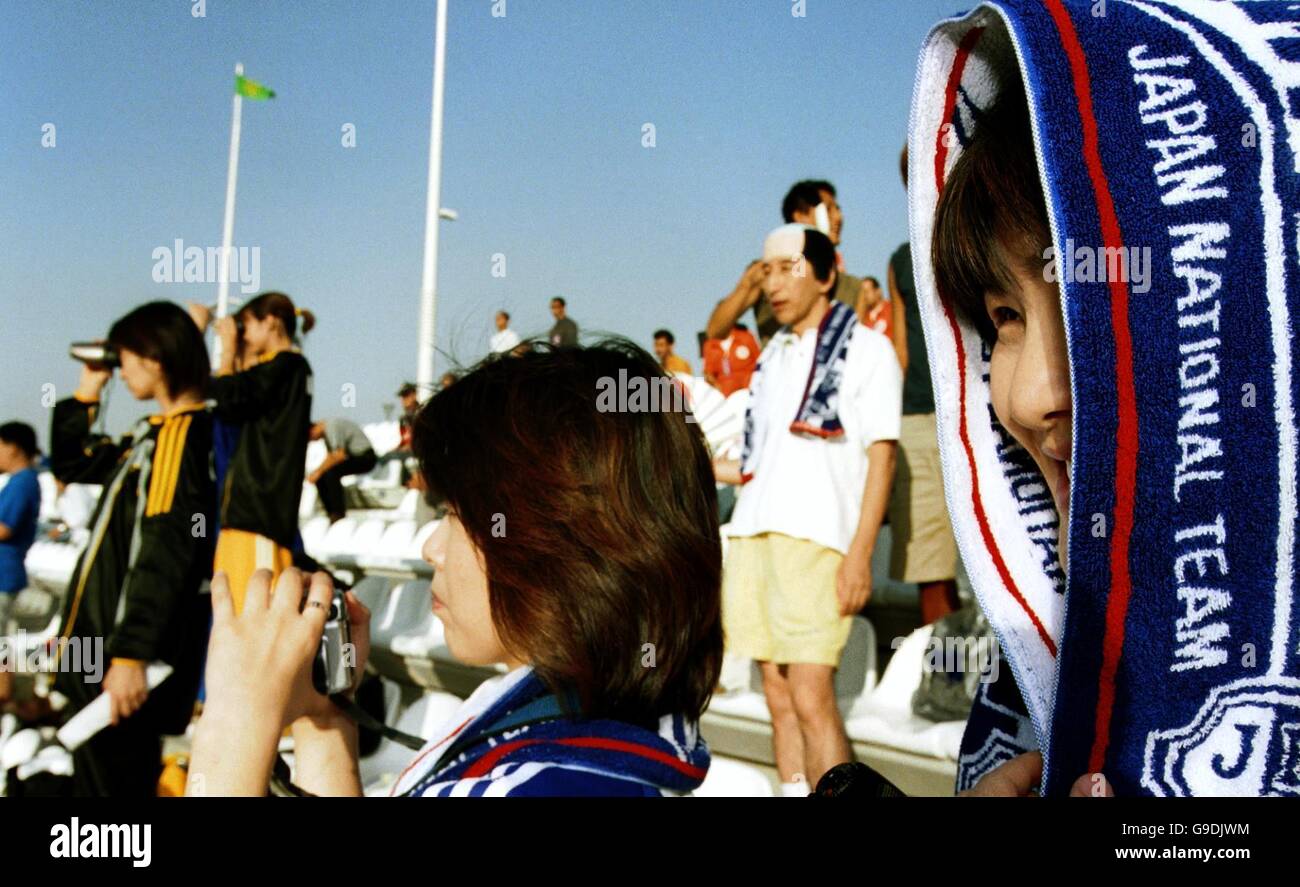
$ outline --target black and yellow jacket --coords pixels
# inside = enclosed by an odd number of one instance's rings
[[[91,537],[74,570],[64,607],[61,636],[78,639],[82,658],[102,638],[103,672],[112,660],[163,661],[173,666],[173,675],[153,692],[136,716],[150,721],[162,732],[181,732],[189,721],[200,678],[210,616],[210,598],[204,586],[211,574],[216,493],[212,470],[212,419],[206,404],[143,419],[121,443],[91,432],[98,405],[70,398],[55,404],[51,435],[51,469],[60,482],[103,484],[103,490],[91,519]],[[69,699],[74,713],[99,695],[102,684],[87,680],[86,670],[61,661],[54,686]]]
[[[223,421],[240,425],[239,439],[220,492],[220,527],[250,531],[266,537],[288,550],[293,548],[298,530],[298,510],[302,495],[312,398],[312,372],[306,358],[295,350],[282,350],[239,372],[213,378],[209,391],[215,402],[214,414]]]

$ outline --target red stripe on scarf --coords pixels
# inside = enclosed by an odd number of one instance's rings
[[[1115,694],[1114,681],[1125,638],[1125,625],[1131,592],[1128,550],[1134,517],[1133,492],[1136,488],[1136,458],[1140,441],[1133,371],[1132,341],[1128,318],[1128,291],[1124,280],[1110,280],[1112,329],[1115,342],[1115,372],[1118,401],[1116,439],[1115,513],[1110,552],[1111,587],[1107,602],[1094,738],[1089,764],[1090,773],[1102,770],[1107,749]],[[1070,64],[1083,138],[1083,154],[1096,199],[1104,246],[1108,249],[1123,248],[1123,240],[1099,149],[1099,135],[1093,111],[1090,78],[1086,59],[1069,14],[1058,0],[1046,1]]]
[[[669,766],[690,778],[703,780],[707,770],[678,759],[662,751],[627,741],[595,737],[584,738],[532,739],[515,740],[501,744],[468,766],[461,778],[467,779],[485,777],[503,757],[520,748],[545,743],[584,748],[594,748],[631,754]]]
[[[967,409],[965,380],[966,364],[960,329],[953,313],[947,303],[940,300],[953,335],[958,368],[959,388],[959,436],[966,455],[972,481],[972,502],[976,519],[985,545],[993,561],[995,568],[1011,596],[1026,614],[1052,656],[1056,657],[1056,645],[1039,618],[1022,595],[1008,569],[993,536],[983,504],[975,458],[967,429]],[[950,121],[956,106],[957,90],[968,58],[984,29],[975,27],[962,38],[949,76],[945,96],[945,112],[936,137],[936,152],[935,171],[937,192],[942,193],[947,153],[945,124]]]
[[[969,56],[984,31],[984,27],[976,27],[967,32],[960,42],[946,86],[944,108],[937,143],[935,159],[935,180],[941,192],[948,152],[944,125],[951,123],[955,112],[958,88]]]
[[[402,772],[394,783],[390,795],[396,791],[396,787],[401,783],[402,779],[416,767],[431,753],[443,745],[449,740],[459,734],[473,719],[473,715],[464,721],[449,734],[437,743],[421,752]]]

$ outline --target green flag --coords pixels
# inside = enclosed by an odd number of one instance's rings
[[[255,100],[265,100],[275,97],[275,92],[259,83],[238,74],[235,80],[235,92],[243,97]]]

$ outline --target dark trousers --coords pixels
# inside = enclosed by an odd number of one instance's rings
[[[162,739],[155,725],[135,716],[105,728],[74,751],[73,794],[78,797],[155,797],[162,770]]]
[[[332,518],[340,518],[346,514],[346,504],[341,481],[344,476],[368,473],[377,465],[377,458],[373,450],[359,456],[349,456],[343,461],[323,473],[316,483],[321,504],[328,515]]]

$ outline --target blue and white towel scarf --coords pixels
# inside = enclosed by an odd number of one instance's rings
[[[985,687],[968,726],[958,773],[961,788],[1020,750],[1039,746],[1045,754],[1044,793],[1062,795],[1080,775],[1103,770],[1117,795],[1300,795],[1300,602],[1296,601],[1297,489],[1297,318],[1300,306],[1300,8],[1292,2],[1109,0],[1101,14],[1094,0],[993,0],[934,28],[921,54],[910,128],[910,211],[913,255],[929,256],[936,194],[1007,74],[1023,71],[1058,263],[1072,378],[1074,449],[1067,580],[1058,564],[1053,500],[1030,460],[992,417],[987,380],[989,356],[975,332],[939,303],[929,262],[917,262],[916,280],[934,383],[947,498],[964,562],[1018,685]],[[1149,288],[1128,274],[1098,274],[1100,249],[1149,260]]]
[[[799,409],[789,428],[790,432],[829,438],[842,436],[844,431],[838,412],[839,394],[849,345],[857,323],[856,313],[842,302],[832,299],[828,310],[819,325],[813,362]],[[750,397],[745,419],[744,439],[741,460],[741,477],[746,483],[755,476],[769,417],[758,414],[754,408],[758,402],[763,378],[763,361],[761,357],[750,380]],[[784,329],[776,335],[787,335],[789,330]]]
[[[612,720],[585,720],[572,717],[577,700],[562,704],[531,671],[478,716],[459,726],[442,746],[427,749],[412,766],[428,770],[405,794],[419,796],[482,795],[499,782],[505,796],[655,796],[690,792],[701,784],[710,764],[709,751],[696,726],[680,716],[663,717],[655,730]]]

